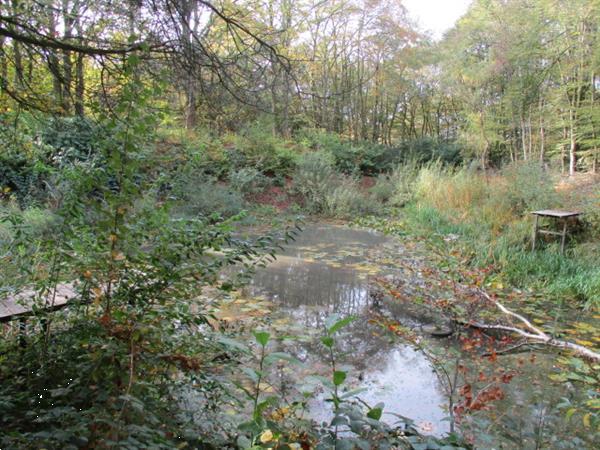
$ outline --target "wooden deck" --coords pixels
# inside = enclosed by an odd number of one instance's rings
[[[31,289],[26,290],[13,297],[0,298],[0,322],[5,322],[31,315],[36,308],[50,311],[60,309],[66,306],[77,294],[72,283],[58,284],[55,297],[51,293],[41,300],[35,291]]]

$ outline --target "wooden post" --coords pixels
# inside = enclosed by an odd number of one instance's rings
[[[532,242],[532,251],[535,251],[536,243],[538,228],[538,223],[539,217],[536,213],[535,218],[533,231]]]
[[[26,341],[25,339],[26,331],[26,320],[28,320],[24,317],[20,317],[18,320],[19,338],[19,344],[23,349],[26,345]]]
[[[561,254],[564,255],[564,251],[566,238],[567,224],[567,218],[563,218],[563,228],[561,238]]]

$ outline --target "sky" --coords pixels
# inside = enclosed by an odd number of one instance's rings
[[[433,37],[437,39],[441,38],[444,32],[451,28],[454,24],[467,10],[472,0],[404,0],[404,4],[412,18],[418,21],[423,29],[432,31]]]

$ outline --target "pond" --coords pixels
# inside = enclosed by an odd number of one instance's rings
[[[348,370],[348,389],[365,388],[359,397],[372,406],[382,401],[385,405],[383,420],[394,423],[394,413],[411,418],[423,433],[441,436],[449,431],[447,390],[441,382],[427,357],[408,343],[393,339],[381,327],[370,320],[375,315],[389,317],[416,332],[427,345],[441,354],[459,351],[454,338],[433,338],[422,332],[421,326],[437,321],[429,313],[408,305],[382,301],[373,291],[373,277],[403,276],[402,267],[410,264],[417,276],[409,281],[426,287],[427,280],[418,276],[426,259],[425,252],[416,244],[407,244],[372,231],[327,224],[312,224],[306,226],[295,241],[287,246],[274,262],[258,271],[243,293],[248,298],[263,296],[275,305],[272,322],[282,329],[305,337],[287,342],[284,349],[304,362],[306,367],[298,379],[315,372],[326,376],[328,370],[325,352],[319,341],[327,317],[333,314],[343,317],[352,315],[358,318],[345,328],[336,342],[339,363]],[[551,382],[547,375],[556,369],[553,364],[554,355],[539,352],[500,356],[501,363],[488,370],[497,373],[512,373],[510,382],[503,386],[503,398],[471,417],[466,417],[460,426],[463,432],[469,434],[479,448],[539,448],[540,443],[561,448],[594,448],[589,436],[580,425],[566,422],[556,408],[562,397],[576,397],[576,389],[568,384]],[[310,406],[312,417],[319,422],[331,418],[330,404],[324,402],[325,392],[314,397]],[[479,370],[478,362],[472,365],[472,370]]]

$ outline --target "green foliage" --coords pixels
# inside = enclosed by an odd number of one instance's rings
[[[266,177],[254,167],[245,167],[235,171],[230,172],[229,177],[229,184],[231,188],[243,194],[253,194],[261,192],[269,185],[269,179]]]
[[[324,211],[327,192],[329,191],[331,181],[335,176],[332,159],[326,154],[321,152],[311,152],[302,155],[295,172],[293,176],[294,187],[295,191],[303,195],[307,202],[306,206],[309,211],[315,213],[319,213]]]
[[[59,117],[51,119],[46,123],[41,132],[41,139],[51,150],[50,158],[54,166],[60,167],[75,161],[84,161],[93,159],[100,151],[100,145],[101,141],[106,139],[105,132],[101,127],[94,123],[89,119],[77,116],[67,118]]]
[[[501,175],[504,179],[505,185],[505,192],[497,193],[496,196],[500,194],[508,200],[512,209],[517,215],[538,209],[552,209],[560,205],[560,198],[554,188],[555,177],[536,161],[525,162],[515,163],[508,165],[501,170]]]
[[[370,206],[361,194],[357,186],[356,181],[349,177],[345,176],[340,176],[337,180],[333,179],[331,184],[325,193],[324,207],[323,210],[324,214],[334,217],[348,217],[359,214]]]
[[[264,174],[270,176],[278,175],[283,176],[290,174],[296,164],[297,154],[290,146],[290,144],[273,135],[269,128],[259,122],[245,128],[240,134],[233,137],[230,144],[225,144],[226,148],[232,145],[233,147],[229,148],[227,157],[231,164],[231,169],[236,170],[245,167],[252,167]]]
[[[146,158],[156,117],[144,104],[156,87],[142,83],[134,74],[136,68],[128,66],[117,109],[122,117],[103,116],[108,138],[99,144],[105,163],[96,167],[74,164],[66,166],[66,174],[73,177],[70,187],[54,213],[60,226],[40,235],[26,232],[34,212],[7,211],[10,244],[2,252],[3,272],[15,276],[3,277],[3,296],[22,287],[35,287],[34,304],[42,305],[61,282],[75,282],[76,295],[68,309],[50,314],[35,307],[25,348],[21,349],[15,335],[7,334],[0,345],[0,392],[2,408],[0,446],[10,448],[70,448],[106,446],[110,448],[175,448],[184,440],[195,442],[202,433],[198,426],[180,414],[184,389],[202,380],[222,348],[207,325],[207,315],[197,298],[201,288],[210,285],[229,291],[255,266],[270,258],[280,241],[268,236],[249,242],[235,238],[231,222],[195,216],[178,218],[171,214],[172,201],[151,201],[157,187],[150,180],[139,177],[140,169],[150,161]],[[243,270],[226,281],[219,278],[224,268],[242,262]],[[206,381],[217,393],[219,382],[214,379]]]
[[[190,217],[204,216],[208,217],[214,215],[226,218],[239,214],[243,210],[245,202],[240,191],[224,184],[204,172],[195,163],[189,163],[180,172],[175,174],[171,195],[177,200],[173,210],[178,214]]]
[[[426,138],[403,141],[393,146],[380,144],[367,141],[357,142],[344,142],[337,134],[311,129],[306,129],[299,132],[297,138],[306,146],[332,156],[335,167],[340,171],[347,174],[377,175],[382,172],[391,172],[396,166],[416,163],[423,164],[433,161],[438,161],[450,165],[457,165],[462,161],[459,146],[453,143],[438,142],[430,138]]]
[[[36,131],[34,125],[26,118],[6,114],[0,116],[0,198],[14,196],[22,206],[35,201],[43,199],[44,182],[48,177],[52,170],[50,163],[47,158],[46,149],[37,142],[35,135]]]
[[[382,203],[388,203],[396,192],[396,186],[387,174],[379,174],[374,185],[374,186],[370,188],[369,192],[376,201]]]
[[[412,200],[415,190],[415,184],[417,177],[420,173],[421,167],[415,160],[410,160],[405,163],[394,167],[388,177],[389,183],[393,188],[392,194],[388,200],[389,203],[394,206],[402,206]]]
[[[379,204],[368,199],[361,191],[357,180],[350,176],[339,173],[334,168],[331,156],[322,152],[310,152],[303,155],[299,162],[293,178],[294,183],[293,187],[295,191],[303,196],[306,202],[306,207],[309,212],[334,217],[354,217],[359,214],[376,212]]]
[[[590,244],[575,245],[565,258],[558,254],[554,244],[534,253],[530,251],[530,240],[532,223],[528,212],[542,208],[548,209],[560,207],[565,201],[554,188],[553,179],[538,163],[531,163],[509,165],[497,174],[485,176],[466,169],[453,170],[437,165],[425,167],[420,172],[415,185],[416,203],[405,210],[408,224],[420,235],[428,236],[432,233],[439,237],[454,235],[461,237],[455,244],[469,257],[472,264],[483,267],[493,265],[509,282],[519,286],[535,286],[557,298],[565,296],[575,299],[588,307],[598,305],[598,271],[597,258],[586,250]]]

